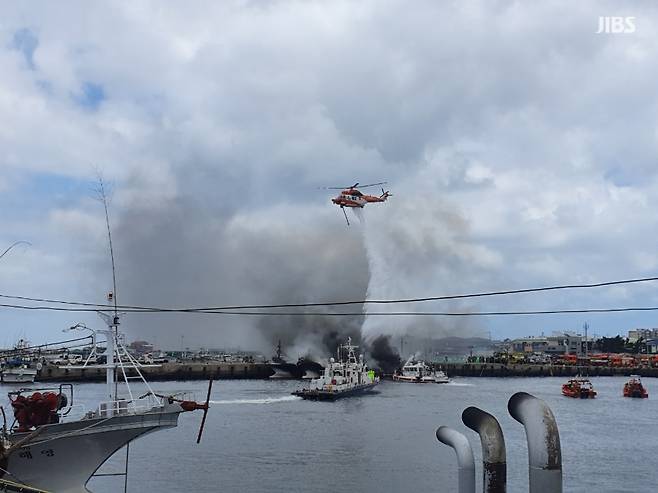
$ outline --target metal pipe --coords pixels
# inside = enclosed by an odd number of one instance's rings
[[[518,392],[511,397],[508,403],[508,411],[513,418],[522,424],[525,428],[528,446],[529,464],[529,493],[562,493],[562,471],[561,450],[558,427],[554,416],[550,408],[544,401],[524,392]]]
[[[498,420],[492,415],[476,407],[467,407],[462,414],[462,421],[468,427],[478,433],[481,442],[483,466],[483,493],[506,493],[506,451],[504,437]]]
[[[441,426],[436,431],[436,436],[439,441],[453,448],[457,454],[458,470],[458,493],[475,493],[475,465],[473,451],[468,439],[461,433],[447,426]]]

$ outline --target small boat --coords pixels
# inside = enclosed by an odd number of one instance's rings
[[[41,362],[35,365],[30,354],[30,345],[28,341],[20,339],[13,348],[3,353],[2,363],[2,367],[0,371],[0,381],[7,384],[28,383],[34,383],[36,375],[41,368]]]
[[[284,360],[280,339],[276,349],[276,355],[272,359],[270,367],[274,373],[268,378],[275,379],[289,379],[298,378],[297,371],[297,365],[288,362]]]
[[[631,375],[629,381],[624,385],[623,392],[623,397],[640,398],[648,398],[648,392],[644,387],[639,376],[637,375]]]
[[[31,368],[25,364],[19,364],[17,365],[10,365],[3,368],[0,373],[0,379],[2,383],[9,384],[15,384],[34,383],[37,373],[37,369]]]
[[[358,347],[353,345],[349,337],[347,344],[341,345],[337,348],[337,359],[331,358],[321,377],[310,381],[309,387],[292,392],[292,394],[309,400],[336,400],[340,398],[370,392],[379,382],[379,377],[375,376],[374,371],[368,369],[364,362],[363,355],[356,356],[354,351]]]
[[[394,374],[392,378],[396,381],[414,383],[448,383],[449,379],[445,373],[441,370],[435,371],[423,361],[416,361],[412,358],[406,362],[401,371]]]
[[[269,365],[271,369],[274,373],[268,377],[271,379],[308,379],[319,378],[324,369],[320,364],[307,357],[300,357],[296,364],[287,362],[283,357],[283,353],[280,339],[276,349],[276,355],[272,357],[272,361]]]
[[[597,394],[592,385],[589,379],[581,377],[571,378],[567,383],[562,385],[562,394],[568,397],[585,399],[590,398],[595,398]]]

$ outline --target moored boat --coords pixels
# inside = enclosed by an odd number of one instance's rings
[[[106,365],[83,365],[84,368],[103,368],[106,373],[106,400],[90,411],[74,401],[74,388],[70,383],[43,389],[27,388],[8,392],[15,421],[0,432],[0,455],[5,459],[1,469],[10,477],[16,478],[29,487],[53,492],[76,493],[89,493],[86,484],[102,464],[118,450],[143,435],[160,430],[177,426],[180,413],[200,409],[207,412],[210,392],[204,404],[154,393],[140,370],[144,365],[139,364],[123,346],[117,330],[119,317],[115,314],[109,321],[107,330],[95,331],[106,335]],[[140,397],[135,396],[128,382],[128,378],[138,378],[148,391]],[[115,377],[122,377],[127,395],[118,396]]]
[[[0,382],[9,384],[33,383],[38,372],[41,367],[41,363],[36,363],[33,359],[29,342],[24,339],[20,339],[12,349],[3,352],[2,357],[2,367],[0,371]]]
[[[562,394],[568,397],[585,399],[590,398],[595,398],[597,394],[592,385],[589,379],[581,377],[571,378],[567,383],[562,385]]]
[[[323,373],[319,378],[311,380],[309,387],[292,392],[292,394],[309,400],[335,400],[340,398],[370,392],[379,382],[379,377],[375,376],[374,371],[368,369],[364,362],[363,355],[357,356],[354,350],[358,347],[351,344],[351,337],[346,344],[339,346],[337,350],[337,359],[331,358]]]
[[[445,373],[441,370],[435,371],[423,361],[416,361],[411,357],[405,364],[400,371],[396,372],[392,377],[395,381],[414,383],[448,383],[449,379]]]
[[[631,375],[629,381],[625,383],[623,390],[623,397],[640,398],[648,398],[648,393],[646,389],[643,385],[641,381],[640,376],[636,375]]]
[[[37,373],[37,369],[32,368],[25,364],[19,364],[17,365],[10,365],[3,367],[0,373],[0,379],[2,383],[9,384],[13,384],[34,383]]]

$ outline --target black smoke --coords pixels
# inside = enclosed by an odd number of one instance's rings
[[[373,339],[370,345],[369,350],[370,355],[376,362],[377,366],[381,373],[391,374],[401,367],[401,361],[399,353],[390,345],[390,336],[380,335]]]
[[[236,208],[235,202],[216,199],[216,185],[222,183],[229,193],[239,185],[231,187],[220,173],[203,165],[185,169],[176,174],[177,196],[169,201],[145,204],[137,200],[129,201],[117,216],[114,238],[117,263],[119,303],[166,307],[188,307],[263,304],[286,304],[365,299],[370,276],[367,258],[360,231],[347,229],[330,204],[316,209],[298,209],[283,202],[271,204],[266,208],[251,207]],[[326,361],[349,336],[358,343],[363,322],[362,305],[335,310],[356,315],[343,317],[313,315],[314,309],[284,309],[285,312],[304,311],[305,315],[131,315],[124,327],[129,336],[147,339],[163,349],[177,349],[182,346],[258,350],[270,358],[280,340],[290,361],[302,356]],[[108,263],[102,259],[101,269]],[[131,186],[140,189],[137,181]]]

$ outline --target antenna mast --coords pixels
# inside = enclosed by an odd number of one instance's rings
[[[116,318],[118,315],[117,304],[116,273],[111,232],[107,200],[107,196],[105,190],[103,178],[99,176],[99,195],[104,207],[105,216],[108,236],[112,268],[113,289],[114,313]]]
[[[118,306],[116,288],[116,272],[108,208],[108,202],[103,179],[99,173],[99,187],[97,191],[104,207],[109,244],[112,268],[113,290],[112,297],[114,308],[114,314],[108,322],[108,326],[106,348],[106,374],[107,394],[111,402],[117,398],[118,391],[115,370],[116,370],[115,349],[118,339],[118,327],[119,323]]]

